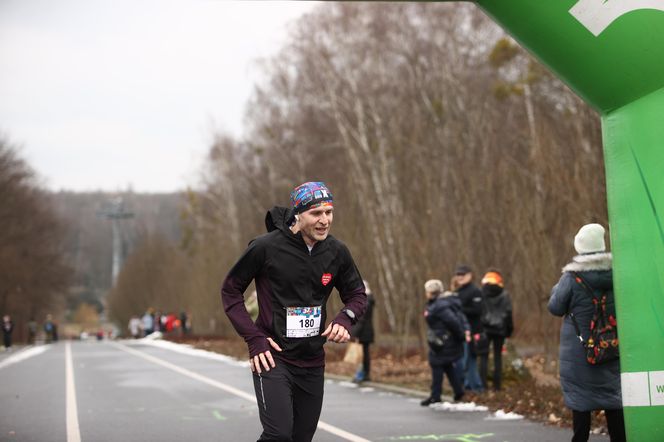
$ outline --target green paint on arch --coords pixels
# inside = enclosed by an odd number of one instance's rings
[[[640,373],[664,372],[664,330],[661,325],[664,314],[664,233],[661,217],[664,212],[664,76],[664,3],[660,0],[476,0],[477,4],[500,24],[601,114],[612,252],[614,256],[614,278],[621,347],[621,367],[627,436],[630,441],[659,441],[664,433],[664,405],[651,399],[660,391],[641,381]]]

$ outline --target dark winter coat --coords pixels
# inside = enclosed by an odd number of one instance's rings
[[[465,337],[465,332],[463,316],[460,308],[459,299],[455,296],[446,296],[441,295],[429,301],[425,313],[425,318],[429,329],[437,336],[441,338],[445,341],[445,345],[440,350],[434,350],[430,345],[429,358],[430,365],[444,365],[452,363],[459,359],[463,354],[463,344]]]
[[[367,306],[364,314],[357,322],[353,328],[351,333],[352,337],[357,338],[360,343],[374,343],[374,330],[372,318],[375,301],[374,295],[367,291]]]
[[[461,287],[457,290],[457,294],[461,302],[462,310],[466,317],[470,326],[471,333],[473,334],[482,332],[483,328],[481,322],[481,317],[483,309],[483,298],[481,290],[476,285],[471,282]]]
[[[491,284],[486,284],[482,286],[482,293],[484,297],[484,310],[482,316],[482,324],[487,335],[495,335],[507,338],[511,336],[513,331],[513,326],[512,305],[509,293],[501,287]]]
[[[560,376],[565,404],[572,410],[585,411],[604,409],[618,409],[622,407],[619,360],[595,366],[589,364],[585,357],[585,350],[577,337],[574,325],[568,314],[573,312],[584,339],[589,338],[590,324],[594,311],[591,295],[577,282],[571,272],[577,272],[595,292],[596,295],[607,294],[607,309],[609,314],[615,315],[615,305],[612,278],[612,261],[610,252],[574,256],[573,262],[565,266],[559,282],[553,287],[548,306],[549,311],[556,316],[565,316],[560,333]]]
[[[247,249],[226,276],[221,291],[223,306],[232,324],[248,345],[250,358],[271,349],[272,355],[291,364],[303,367],[324,367],[324,352],[323,348],[326,338],[320,335],[324,331],[327,321],[326,305],[333,288],[337,289],[345,308],[353,311],[355,319],[340,311],[332,321],[341,325],[349,331],[357,318],[362,316],[366,307],[365,288],[360,274],[347,247],[330,234],[324,241],[315,242],[313,249],[309,251],[301,233],[293,234],[287,222],[292,218],[291,210],[275,206],[266,216],[267,233],[251,241]],[[316,336],[296,338],[286,336],[286,307],[317,307],[321,308],[320,330]],[[255,280],[260,314],[254,324],[245,308],[243,294],[253,279]],[[282,352],[273,351],[266,340],[269,336],[282,348]]]
[[[3,342],[5,347],[11,347],[12,343],[12,334],[14,326],[13,327],[13,323],[11,320],[6,322],[4,321],[2,322]]]

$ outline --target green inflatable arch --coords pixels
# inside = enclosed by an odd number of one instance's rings
[[[621,366],[622,390],[628,439],[632,441],[664,441],[664,225],[658,213],[664,213],[664,0],[476,0],[477,4],[558,75],[601,114],[612,250],[614,255],[614,273],[621,346]]]

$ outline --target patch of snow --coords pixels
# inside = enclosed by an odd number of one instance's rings
[[[249,367],[249,361],[242,361],[229,356],[202,349],[197,349],[188,344],[182,344],[161,340],[160,337],[151,337],[157,334],[162,335],[158,332],[155,332],[139,340],[129,340],[125,342],[130,344],[135,343],[139,343],[165,349],[183,354],[214,360],[241,367]]]
[[[473,402],[468,402],[452,403],[445,401],[446,402],[430,404],[430,407],[438,411],[466,412],[480,412],[488,411],[488,407],[480,405],[478,405]]]
[[[355,383],[347,381],[341,381],[339,382],[339,386],[340,386],[348,388],[358,388],[358,385]]]
[[[145,341],[149,341],[160,340],[163,338],[163,334],[159,331],[156,331],[148,335],[141,339],[141,340]]]
[[[375,389],[371,387],[363,387],[358,390],[362,393],[366,393],[373,392]]]
[[[486,420],[519,420],[524,419],[524,416],[511,412],[506,413],[502,410],[499,410],[484,419]]]
[[[18,352],[8,357],[0,362],[0,369],[10,365],[16,363],[20,362],[31,357],[36,356],[48,350],[51,347],[47,345],[41,345],[39,346],[29,347]]]

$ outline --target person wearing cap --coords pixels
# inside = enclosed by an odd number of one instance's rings
[[[506,339],[512,335],[513,329],[512,301],[509,294],[505,289],[502,275],[497,269],[489,269],[482,279],[482,292],[484,299],[484,310],[481,321],[489,343],[493,348],[494,369],[493,374],[493,388],[496,392],[501,389],[502,373],[502,349]],[[487,362],[488,358],[485,356],[480,358],[480,375],[484,385],[488,387],[487,380]]]
[[[469,334],[469,328],[461,310],[459,302],[454,292],[445,291],[443,284],[439,279],[427,280],[424,286],[427,305],[424,314],[427,325],[427,340],[429,347],[428,359],[431,368],[432,376],[430,396],[421,402],[422,407],[441,402],[443,376],[446,374],[454,393],[454,401],[460,401],[464,395],[463,386],[457,372],[455,364],[463,356],[463,344]]]
[[[356,383],[371,381],[370,370],[371,363],[370,350],[370,346],[374,341],[373,312],[374,311],[375,299],[367,281],[363,281],[367,297],[367,307],[363,315],[352,328],[351,333],[352,337],[358,341],[362,346],[362,356],[363,354],[362,368],[356,374],[353,380]]]
[[[462,310],[466,317],[470,326],[472,340],[464,345],[464,356],[460,365],[463,373],[464,385],[465,389],[478,392],[482,392],[485,387],[479,375],[477,364],[477,355],[485,355],[488,353],[487,340],[481,322],[481,316],[484,304],[481,290],[473,283],[473,276],[472,269],[467,265],[461,265],[456,268],[455,274],[452,281],[453,285],[452,289],[456,292],[461,303]]]
[[[552,290],[548,305],[549,310],[554,316],[564,317],[560,332],[559,366],[560,370],[560,379],[565,405],[572,410],[573,422],[573,441],[588,441],[591,424],[591,410],[604,410],[611,442],[626,441],[622,404],[619,358],[600,365],[590,365],[586,360],[586,349],[579,341],[573,319],[575,319],[584,339],[588,338],[594,310],[592,295],[575,278],[580,277],[597,297],[606,295],[606,307],[608,315],[616,317],[612,272],[612,254],[606,252],[604,227],[599,224],[587,224],[580,228],[574,239],[574,248],[578,254],[562,270],[562,276]]]
[[[351,328],[364,313],[367,301],[362,278],[347,247],[340,241],[329,234],[333,218],[333,195],[323,182],[308,182],[294,188],[290,196],[291,208],[275,207],[266,214],[265,223],[268,232],[254,239],[226,276],[221,289],[222,302],[226,313],[237,332],[247,343],[260,419],[263,429],[258,441],[282,441],[305,442],[311,441],[316,430],[322,406],[323,395],[325,355],[322,345],[327,341],[344,343],[349,341]],[[259,309],[256,321],[252,321],[244,303],[243,294],[252,281],[255,281]],[[334,287],[339,293],[344,306],[328,323],[327,301]]]

